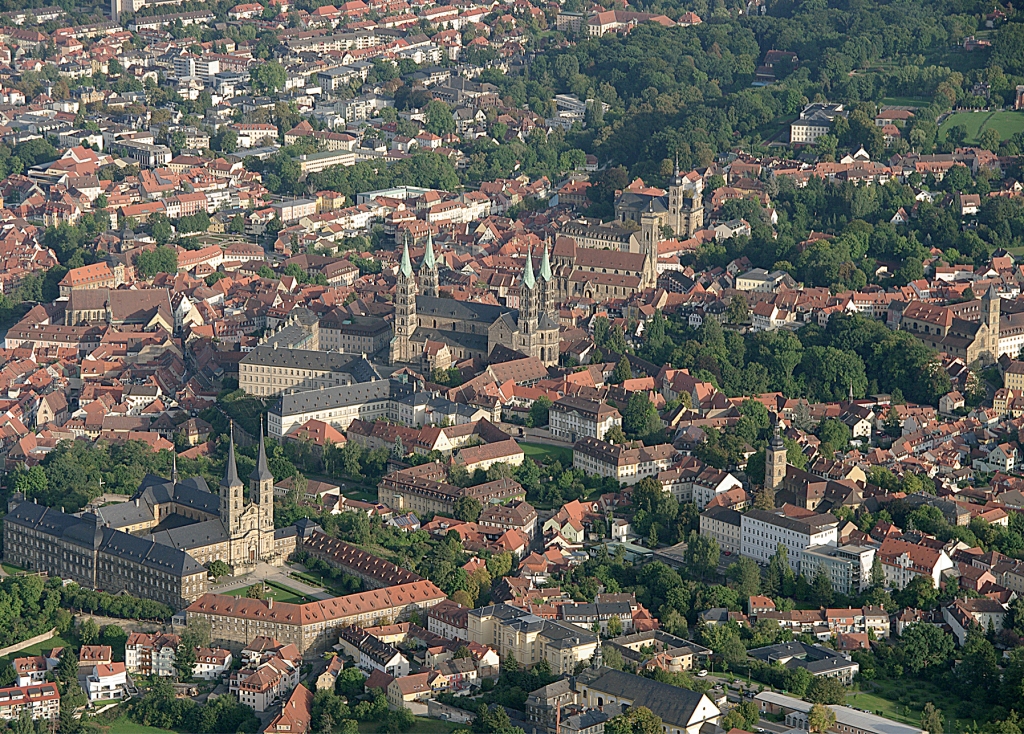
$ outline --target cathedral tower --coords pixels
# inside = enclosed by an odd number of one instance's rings
[[[230,537],[236,534],[243,509],[243,492],[244,486],[238,476],[233,438],[233,424],[232,424],[229,442],[229,452],[224,476],[219,486],[220,502],[220,515]]]
[[[257,465],[249,476],[251,501],[258,506],[259,514],[259,528],[262,532],[274,530],[274,478],[269,469],[266,454],[263,428],[261,420],[260,442]]]
[[[419,285],[422,295],[437,298],[439,295],[439,276],[433,248],[432,235],[428,233],[426,247],[419,274]]]
[[[531,336],[536,331],[539,314],[539,306],[538,302],[539,290],[534,273],[532,259],[532,251],[528,250],[527,258],[521,283],[519,305],[519,331],[524,336]]]
[[[555,295],[556,283],[554,282],[549,259],[548,247],[544,245],[543,252],[540,268],[540,276],[538,280],[540,311],[541,314],[547,314],[557,325],[558,321],[558,315],[555,309]]]
[[[399,362],[409,362],[413,361],[411,338],[417,326],[416,305],[417,287],[411,264],[407,243],[403,250],[403,254],[397,280],[397,284],[395,300],[395,312],[394,335],[391,343],[390,360],[392,364]]]

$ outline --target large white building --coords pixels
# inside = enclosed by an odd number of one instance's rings
[[[603,441],[608,431],[615,426],[621,427],[622,417],[618,410],[599,401],[567,396],[555,402],[549,410],[549,430],[553,437],[574,443],[584,437],[592,437]]]
[[[787,550],[788,562],[793,571],[799,574],[805,570],[804,551],[811,546],[838,545],[838,520],[830,514],[815,514],[804,517],[791,517],[782,510],[769,511],[753,509],[742,515],[741,528],[741,554],[751,558],[762,565],[767,565],[781,543]]]
[[[800,114],[799,118],[791,123],[791,143],[814,145],[817,139],[831,131],[833,121],[836,116],[847,116],[842,104],[813,103],[806,106]]]

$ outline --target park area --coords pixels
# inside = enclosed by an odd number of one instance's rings
[[[963,126],[966,130],[966,136],[964,142],[971,144],[978,144],[985,130],[994,129],[999,135],[999,140],[1007,140],[1015,134],[1024,131],[1024,112],[1018,111],[965,111],[952,114],[944,120],[940,129],[939,139],[943,140],[950,129],[956,126]]]
[[[534,443],[530,443],[519,441],[519,445],[526,457],[541,463],[548,463],[557,460],[566,468],[572,467],[573,461],[572,447]]]

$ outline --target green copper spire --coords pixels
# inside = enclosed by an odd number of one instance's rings
[[[524,285],[531,290],[535,287],[536,282],[533,268],[532,257],[532,250],[528,248],[528,254],[523,279]]]
[[[403,250],[403,254],[400,267],[400,273],[406,277],[411,277],[413,272],[409,255],[408,244],[406,243]]]
[[[545,281],[551,281],[552,277],[552,273],[549,260],[548,248],[545,244],[543,247],[543,254],[540,269],[540,276]]]
[[[432,239],[432,234],[428,233],[428,236],[425,253],[422,262],[422,267],[428,269],[432,270],[436,268]]]

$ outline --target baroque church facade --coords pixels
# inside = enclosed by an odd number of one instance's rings
[[[453,361],[476,357],[487,361],[497,347],[537,358],[545,365],[556,365],[559,358],[559,319],[555,304],[557,287],[547,248],[543,252],[538,274],[534,272],[532,252],[528,254],[520,284],[520,308],[516,310],[500,306],[440,298],[438,292],[438,269],[433,250],[432,238],[428,237],[425,253],[417,277],[412,268],[407,245],[404,246],[396,287],[394,335],[390,348],[390,363],[427,363],[433,366],[432,357],[440,349],[447,350]]]
[[[232,437],[225,474],[216,493],[210,491],[202,476],[179,481],[175,464],[170,481],[154,475],[146,476],[136,493],[126,502],[73,515],[18,498],[12,499],[4,523],[5,559],[8,563],[73,580],[85,587],[116,593],[123,591],[180,608],[206,592],[207,576],[206,564],[219,560],[231,565],[236,575],[250,571],[258,562],[279,565],[295,550],[302,529],[297,525],[274,530],[273,484],[261,430],[258,463],[249,477],[248,498],[238,474]]]

